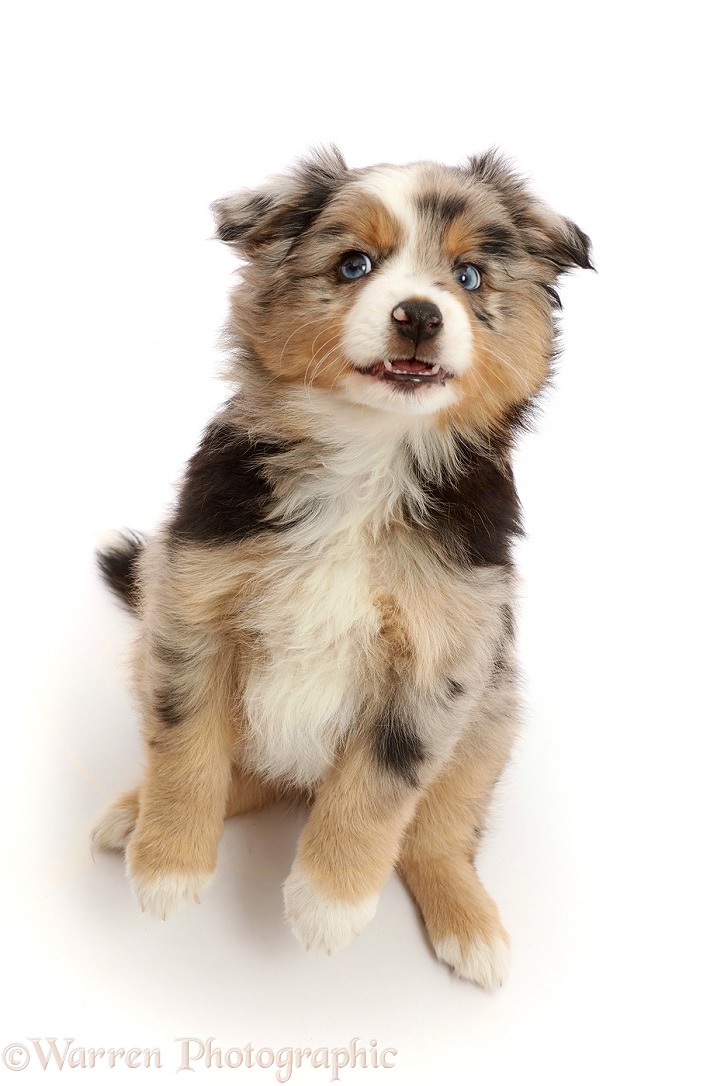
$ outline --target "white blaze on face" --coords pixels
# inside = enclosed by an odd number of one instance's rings
[[[371,194],[382,201],[403,228],[404,240],[401,248],[371,274],[369,280],[358,285],[356,298],[345,319],[342,341],[343,354],[357,369],[365,370],[390,356],[394,332],[391,313],[400,303],[411,298],[436,304],[442,314],[443,324],[434,341],[435,361],[455,375],[460,375],[470,367],[473,339],[469,313],[455,293],[450,269],[451,290],[447,290],[436,283],[421,257],[421,223],[414,199],[420,188],[419,171],[415,168],[383,167],[371,173],[359,183],[360,191]],[[429,414],[456,402],[458,398],[454,377],[446,381],[445,385],[416,385],[413,390],[361,374],[346,377],[340,389],[347,399],[386,411],[412,415]]]

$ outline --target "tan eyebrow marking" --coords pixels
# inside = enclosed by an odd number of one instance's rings
[[[343,234],[347,232],[358,240],[361,246],[378,253],[388,253],[401,246],[404,238],[404,229],[400,222],[380,200],[366,194],[351,193],[347,195],[342,195],[319,221],[320,228],[324,232]]]

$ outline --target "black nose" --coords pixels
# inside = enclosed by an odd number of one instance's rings
[[[391,317],[398,331],[410,339],[416,344],[424,340],[429,339],[436,335],[442,326],[443,318],[440,310],[434,303],[414,300],[405,300],[398,304],[391,313]]]

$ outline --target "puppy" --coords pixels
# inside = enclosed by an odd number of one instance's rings
[[[94,829],[96,847],[126,850],[127,871],[141,909],[162,917],[201,895],[213,876],[223,820],[287,797],[304,797],[312,806],[284,892],[286,917],[302,945],[332,952],[344,946],[373,918],[382,886],[396,867],[419,905],[435,953],[459,975],[491,989],[506,977],[509,941],[495,905],[478,880],[473,861],[494,785],[505,766],[518,725],[514,656],[515,579],[512,546],[522,524],[510,460],[514,440],[547,378],[555,349],[558,276],[573,267],[592,268],[587,235],[541,202],[496,152],[474,157],[461,169],[428,162],[350,170],[335,148],[315,154],[257,190],[237,193],[213,205],[219,237],[244,260],[243,278],[232,293],[229,327],[232,396],[209,426],[188,465],[173,516],[149,542],[129,534],[99,556],[105,579],[140,618],[134,682],[143,718],[146,770],[139,788],[118,798]]]

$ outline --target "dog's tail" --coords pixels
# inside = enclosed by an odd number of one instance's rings
[[[146,545],[146,538],[139,533],[128,530],[123,532],[117,532],[99,547],[96,554],[98,566],[105,583],[131,612],[138,613],[140,605],[139,563],[142,552]]]

